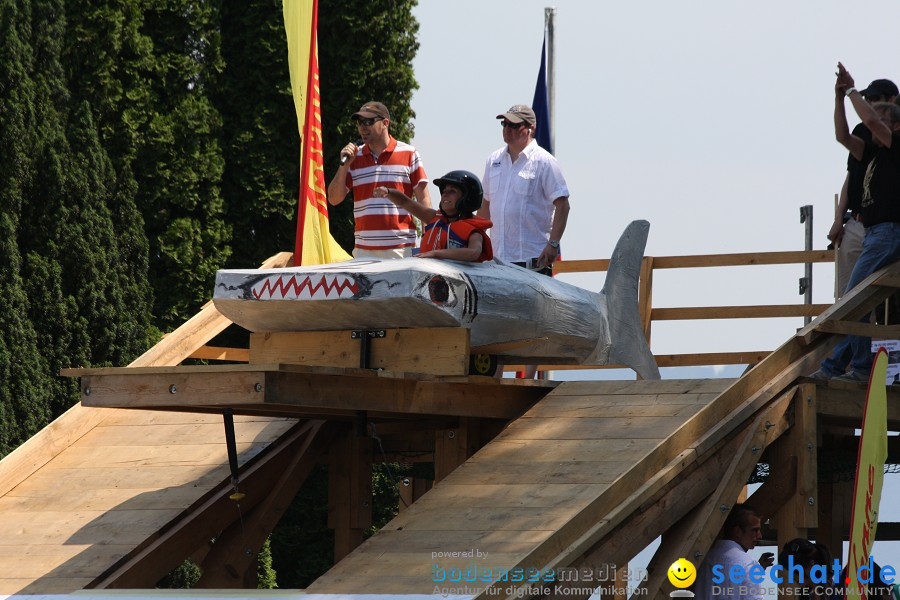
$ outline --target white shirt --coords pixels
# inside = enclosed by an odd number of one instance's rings
[[[741,545],[732,540],[720,539],[715,542],[698,570],[695,585],[695,600],[762,600],[761,589],[766,583],[752,583],[746,576],[742,582],[734,584],[728,574],[732,565],[739,565],[743,568],[745,575],[755,565],[759,566],[759,562],[748,554]],[[712,570],[714,565],[721,565],[720,576],[716,579],[723,578],[722,583],[714,583]]]
[[[567,185],[555,157],[539,146],[533,139],[513,163],[506,145],[494,152],[487,161],[483,178],[485,198],[490,204],[490,218],[493,223],[490,235],[495,257],[512,262],[520,262],[540,256],[549,239],[554,211],[553,200],[569,196]]]

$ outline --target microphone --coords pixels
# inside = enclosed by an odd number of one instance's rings
[[[352,155],[349,155],[345,154],[341,156],[340,162],[340,166],[342,166],[346,164],[352,157]],[[356,146],[359,147],[364,143],[362,139],[358,139],[355,143]]]

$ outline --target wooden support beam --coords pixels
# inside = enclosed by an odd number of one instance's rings
[[[834,261],[834,252],[827,250],[814,250],[810,251],[785,251],[750,253],[718,254],[653,257],[655,269],[707,267],[794,264],[810,262],[817,263]],[[554,273],[575,272],[607,271],[609,266],[609,259],[592,259],[590,260],[566,260],[554,264]]]
[[[435,483],[439,482],[467,460],[477,448],[475,442],[478,436],[478,423],[474,419],[460,418],[458,427],[450,429],[436,430],[435,435],[434,467],[435,471]]]
[[[809,316],[813,317],[818,315],[832,305],[829,304],[787,304],[783,305],[727,306],[660,308],[653,308],[650,315],[654,321],[671,320],[696,320],[719,319],[758,318],[771,318]]]
[[[884,278],[900,275],[900,263],[895,263],[874,273],[861,282],[832,306],[824,311],[813,321],[798,332],[795,337],[803,344],[809,344],[817,337],[822,335],[818,330],[819,325],[826,320],[857,321],[895,291],[891,288],[872,285]]]
[[[112,569],[92,581],[87,587],[99,589],[112,588],[152,588],[158,580],[173,569],[185,558],[197,550],[198,540],[212,539],[236,520],[240,519],[240,512],[234,501],[229,498],[232,491],[231,478],[226,478],[218,487],[164,528],[154,537],[136,549]],[[242,486],[246,495],[241,501],[241,510],[249,511],[264,499],[272,482],[284,471],[284,466],[293,456],[299,445],[303,443],[309,423],[300,423],[241,469]]]
[[[467,375],[470,351],[469,330],[465,328],[425,328],[421,329],[385,329],[385,337],[369,338],[368,368],[381,369],[397,372],[429,373],[436,375]],[[360,357],[363,340],[352,337],[352,331],[313,331],[309,332],[281,332],[255,333],[250,335],[250,364],[295,364],[349,368],[361,368]]]
[[[334,551],[334,559],[336,563],[358,546],[362,542],[364,530],[372,524],[372,461],[371,438],[358,436],[352,425],[344,425],[332,442],[329,453],[328,496],[328,527],[334,529],[335,542]]]
[[[269,491],[267,497],[242,519],[233,523],[218,536],[200,566],[203,573],[195,588],[239,589],[252,589],[256,587],[256,570],[259,551],[274,528],[314,468],[319,458],[331,442],[337,428],[335,424],[322,421],[311,421],[302,441],[297,444],[277,478],[271,482],[258,482]]]
[[[774,515],[781,506],[790,500],[796,489],[797,483],[797,460],[795,456],[786,463],[781,463],[773,470],[771,461],[768,479],[745,501],[765,515]]]
[[[815,330],[825,333],[830,333],[846,335],[852,335],[868,337],[879,339],[895,339],[900,338],[900,325],[879,325],[854,321],[849,322],[845,321],[830,320],[822,322]]]
[[[718,534],[741,489],[745,484],[765,448],[781,435],[787,428],[788,417],[787,412],[795,396],[793,391],[785,394],[760,413],[740,435],[741,440],[716,489],[703,504],[676,524],[675,530],[660,546],[648,565],[648,578],[645,584],[647,597],[664,598],[675,589],[667,582],[666,573],[669,566],[680,557],[686,557],[695,564],[699,564]]]
[[[817,457],[815,384],[803,384],[798,389],[798,396],[794,406],[794,424],[790,431],[777,442],[770,450],[772,457],[771,464],[776,466],[794,463],[798,466],[795,484],[789,499],[783,505],[779,506],[773,515],[772,522],[778,536],[777,545],[782,548],[786,542],[799,537],[808,537],[809,529],[817,526]]]
[[[212,360],[238,362],[249,362],[249,350],[245,348],[234,348],[210,346],[205,345],[192,352],[188,358],[195,359]]]
[[[639,278],[638,303],[643,333],[649,345],[651,340],[652,308],[653,257],[644,257],[641,264],[641,270]]]
[[[230,407],[236,414],[264,410],[268,413],[301,418],[319,418],[324,415],[353,418],[359,409],[377,414],[473,416],[508,420],[517,417],[556,386],[557,382],[500,380],[492,377],[450,377],[296,365],[210,365],[206,366],[147,369],[70,369],[65,374],[81,377],[82,401],[85,406],[179,410],[202,412],[219,412]]]

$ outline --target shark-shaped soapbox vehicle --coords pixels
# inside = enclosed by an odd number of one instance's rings
[[[659,371],[642,332],[637,303],[639,271],[649,229],[648,221],[634,221],[626,228],[614,251],[602,292],[595,293],[499,260],[478,263],[416,258],[393,260],[360,259],[325,265],[264,270],[221,270],[217,273],[214,304],[223,315],[252,332],[274,332],[449,327],[469,328],[472,347],[488,347],[504,363],[561,364],[624,364],[646,379],[659,379]]]

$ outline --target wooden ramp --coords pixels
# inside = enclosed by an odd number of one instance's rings
[[[310,593],[449,593],[481,598],[531,597],[558,594],[563,597],[588,597],[580,592],[604,584],[596,579],[566,584],[566,591],[543,586],[550,570],[557,586],[559,572],[575,567],[589,571],[626,563],[661,534],[664,540],[648,566],[650,575],[642,595],[664,599],[667,567],[682,556],[701,561],[754,468],[770,444],[777,464],[794,466],[789,475],[760,491],[771,496],[781,494],[786,506],[778,515],[785,529],[815,527],[816,385],[798,379],[814,370],[838,339],[828,333],[874,331],[874,326],[855,323],[900,284],[900,263],[874,274],[735,382],[591,382],[563,383],[420,500],[310,586]]]
[[[76,405],[0,462],[0,595],[66,593],[96,586],[113,567],[127,563],[127,558],[162,547],[153,557],[164,574],[197,548],[196,540],[216,532],[235,518],[236,504],[226,498],[231,490],[222,416],[94,408]],[[136,367],[177,365],[231,324],[209,302],[199,313],[131,364]],[[235,417],[239,464],[266,464],[263,450],[298,426],[295,418]],[[180,526],[198,514],[206,516],[209,531],[189,530]],[[182,554],[171,553],[172,544],[160,546],[166,539],[176,544],[188,537],[194,538]],[[262,268],[284,266],[292,255],[283,252],[263,264]],[[154,580],[142,582],[144,587],[153,587]]]
[[[677,455],[682,449],[672,436],[731,384],[732,380],[690,380],[682,381],[648,381],[568,382],[560,385],[449,476],[311,586],[309,593],[431,593],[436,586],[458,588],[464,585],[449,582],[453,568],[464,572],[477,566],[476,578],[493,576],[484,569],[510,569],[518,566],[543,568],[547,559],[524,564],[544,548],[559,551],[556,541],[564,531],[577,535],[586,531],[654,475],[664,465],[644,460],[654,454]],[[486,583],[468,583],[469,590],[484,589]]]

